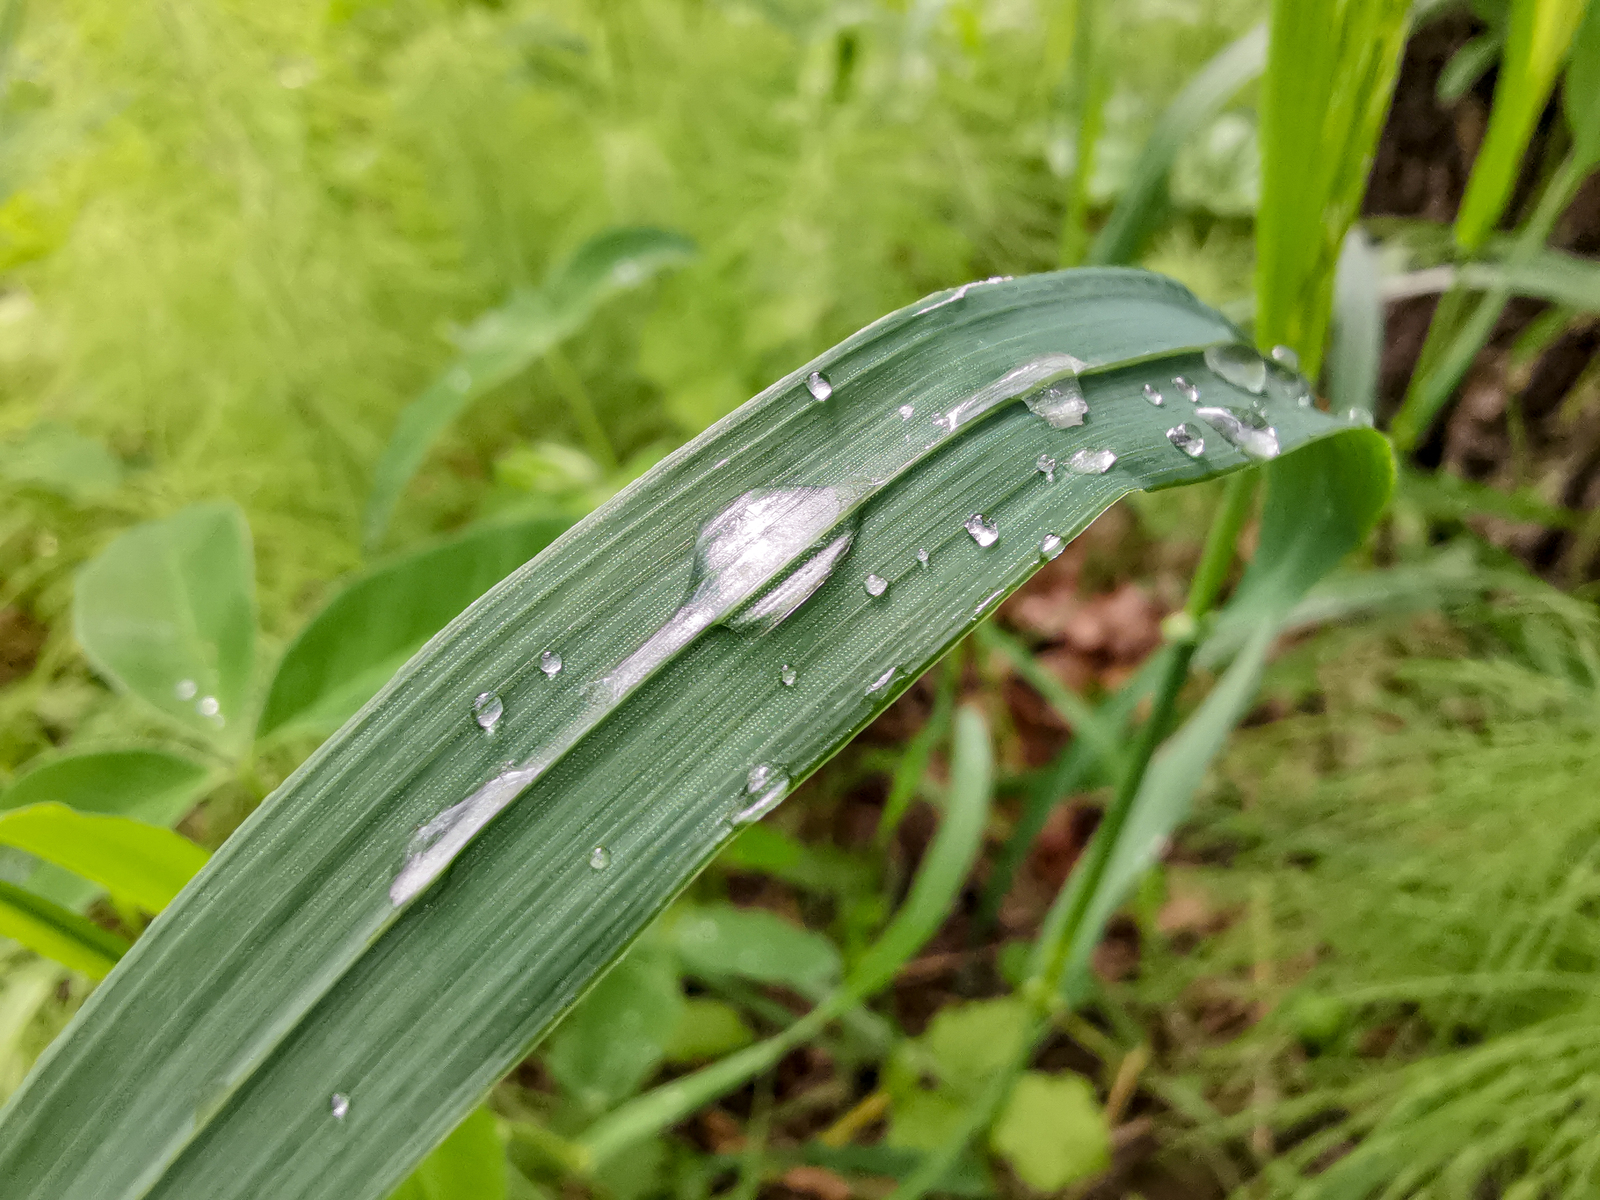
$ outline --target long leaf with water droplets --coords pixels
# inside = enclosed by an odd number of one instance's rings
[[[1134,270],[1084,270],[964,286],[887,316],[771,387],[620,493],[473,605],[424,649],[255,813],[130,952],[0,1116],[0,1170],[10,1200],[381,1196],[480,1098],[735,831],[774,806],[1034,570],[1122,494],[1206,479],[1328,436],[1377,438],[1311,408],[1304,380],[1239,348],[1237,329],[1170,280]]]

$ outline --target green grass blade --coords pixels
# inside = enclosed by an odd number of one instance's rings
[[[126,940],[103,929],[77,914],[14,884],[0,880],[0,936],[8,937],[41,955],[94,978],[103,978],[129,948]]]
[[[964,655],[959,645],[944,659],[934,705],[927,721],[907,744],[894,773],[878,826],[877,839],[880,846],[885,845],[916,798],[934,751],[946,734],[953,718],[956,695],[960,686]]]
[[[49,802],[62,803],[79,812],[121,816],[159,825],[170,825],[188,810],[209,773],[204,765],[185,755],[149,747],[66,755],[45,760],[18,778],[0,796],[0,811]]]
[[[1162,114],[1133,167],[1127,186],[1089,249],[1085,262],[1091,265],[1122,265],[1136,262],[1167,215],[1169,174],[1177,154],[1188,141],[1212,122],[1242,88],[1260,76],[1266,62],[1267,30],[1265,24],[1249,31],[1218,53],[1182,90]]]
[[[626,488],[468,609],[253,814],[131,952],[0,1116],[0,1174],[17,1200],[380,1196],[416,1164],[735,831],[823,762],[1067,540],[1123,494],[1225,475],[1252,462],[1222,431],[1262,454],[1267,434],[1247,427],[1259,403],[1285,453],[1322,440],[1377,437],[1296,402],[1302,384],[1233,351],[1207,362],[1206,347],[1239,344],[1239,331],[1175,283],[1140,271],[1081,270],[957,288],[885,317],[773,386]],[[1198,458],[1180,451],[1166,435],[1180,421],[1205,433]],[[497,692],[504,714],[486,730],[473,717],[474,696]],[[332,1093],[351,1099],[343,1120],[329,1115]],[[1172,381],[1181,375],[1199,389],[1198,406]],[[1076,426],[1075,387],[1089,414]]]
[[[606,298],[644,282],[654,275],[691,257],[695,247],[684,236],[662,230],[644,228],[609,231],[593,238],[554,271],[540,288],[517,293],[504,305],[481,316],[458,338],[462,353],[400,414],[395,430],[377,464],[363,524],[363,543],[369,552],[380,545],[397,502],[439,435],[475,400],[519,374],[541,356],[578,330]]]
[[[1563,90],[1564,110],[1573,139],[1573,155],[1580,171],[1586,172],[1600,162],[1600,6],[1590,3],[1583,21],[1573,39]]]
[[[161,827],[121,817],[78,813],[60,803],[44,803],[11,810],[0,816],[0,844],[19,849],[72,872],[153,913],[160,912],[201,868],[209,855],[190,840]]]
[[[1347,233],[1335,275],[1334,306],[1329,351],[1325,368],[1329,405],[1337,413],[1356,411],[1371,415],[1376,404],[1383,344],[1385,315],[1378,258],[1373,246],[1357,227]]]

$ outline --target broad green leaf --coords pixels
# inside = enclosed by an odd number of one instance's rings
[[[103,444],[61,424],[46,422],[34,426],[17,442],[0,446],[0,478],[16,483],[40,488],[76,502],[90,501],[114,491],[122,482],[124,471],[122,464]]]
[[[367,1200],[393,1187],[736,831],[818,767],[1069,539],[1123,494],[1216,477],[1252,462],[1228,437],[1265,452],[1256,404],[1285,454],[1325,440],[1383,444],[1379,436],[1297,403],[1304,383],[1230,348],[1238,330],[1175,283],[1140,271],[1091,269],[964,286],[885,317],[792,374],[673,454],[476,602],[259,808],[143,937],[0,1116],[0,1173],[18,1200],[261,1196]],[[496,693],[504,713],[489,734],[472,719],[474,696]],[[1204,434],[1195,458],[1166,436],[1181,423]],[[351,1096],[347,1120],[329,1118],[332,1093]],[[1089,416],[1072,425],[1080,388]]]
[[[0,936],[8,937],[40,955],[97,979],[105,976],[128,949],[126,940],[96,925],[75,913],[12,883],[0,881]]]
[[[1098,1174],[1110,1165],[1110,1138],[1103,1113],[1088,1080],[1074,1074],[1056,1075],[1029,1072],[1022,1074],[990,1136],[991,1149],[1006,1159],[1018,1177],[1036,1192],[1055,1193],[1071,1182]]]
[[[374,568],[349,584],[315,616],[285,652],[270,687],[257,731],[264,736],[289,726],[331,731],[364,704],[422,645],[498,581],[537,554],[570,524],[552,516],[484,526]]]
[[[493,1113],[481,1107],[472,1112],[419,1166],[410,1178],[393,1193],[392,1200],[506,1200],[507,1183],[505,1151]]]
[[[503,306],[483,314],[458,336],[461,354],[401,413],[394,432],[375,469],[363,527],[364,543],[370,551],[381,542],[395,506],[435,440],[471,402],[511,379],[580,328],[604,300],[621,291],[636,287],[664,269],[683,263],[694,253],[694,245],[679,234],[647,228],[609,230],[588,241],[553,271],[540,287],[516,292]]]
[[[56,802],[11,809],[0,815],[0,844],[18,849],[79,875],[152,913],[160,912],[209,858],[205,850],[170,830],[123,817],[83,814]]]
[[[1477,250],[1497,224],[1511,195],[1528,143],[1582,18],[1587,0],[1513,0],[1488,127],[1474,163],[1455,223],[1456,244],[1469,253]]]
[[[722,1057],[747,1046],[755,1040],[754,1034],[738,1010],[723,1002],[707,997],[693,997],[684,1001],[678,1022],[663,1049],[666,1061],[673,1063],[694,1063]]]
[[[255,635],[253,564],[249,532],[242,512],[230,502],[196,504],[164,519],[142,524],[121,535],[83,568],[77,577],[73,610],[74,632],[85,654],[100,673],[152,705],[184,727],[224,746],[238,745],[250,732],[249,694]]]
[[[137,748],[61,755],[45,759],[17,778],[0,796],[0,811],[51,802],[61,803],[81,813],[119,816],[162,826],[171,824],[189,810],[209,773],[205,765],[179,753],[151,748]]]
[[[997,1075],[1007,1070],[1027,1040],[1031,1019],[1026,1005],[1016,996],[946,1005],[939,1010],[923,1036],[900,1045],[886,1065],[881,1085],[890,1098],[888,1145],[928,1150],[945,1150],[966,1121],[971,1105]]]
[[[785,984],[809,992],[837,980],[840,968],[838,952],[831,941],[767,911],[726,905],[690,906],[677,915],[671,926],[671,937],[687,972],[708,977],[733,976],[771,984]]]

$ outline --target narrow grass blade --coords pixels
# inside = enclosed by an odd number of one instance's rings
[[[1074,737],[1088,743],[1109,772],[1116,773],[1120,770],[1123,756],[1120,730],[1102,716],[1096,708],[1079,696],[1038,663],[1022,644],[1013,637],[989,623],[975,630],[975,638],[980,649],[998,653],[1021,678],[1036,690],[1073,731]]]
[[[19,777],[0,796],[0,811],[50,802],[62,803],[81,813],[114,815],[159,825],[170,825],[188,810],[208,775],[208,767],[184,754],[150,748],[140,748],[64,755],[46,759]]]
[[[947,734],[953,717],[964,657],[959,645],[944,659],[934,706],[925,724],[908,743],[896,768],[880,819],[877,837],[880,845],[887,843],[915,799],[935,749]]]
[[[127,941],[80,916],[17,885],[0,880],[0,936],[8,937],[41,955],[96,979],[104,977],[128,949]]]
[[[250,818],[146,934],[0,1116],[0,1174],[17,1200],[239,1199],[269,1194],[368,1200],[397,1183],[742,824],[774,806],[1054,552],[1122,494],[1229,474],[1268,450],[1379,436],[1298,404],[1304,382],[1248,358],[1236,329],[1173,282],[1139,271],[1093,269],[962,287],[885,317],[764,392],[617,495],[460,615]],[[1180,423],[1206,426],[1196,457],[1168,436]],[[481,725],[473,701],[487,691],[500,700],[501,719]],[[350,1097],[347,1117],[329,1116],[332,1094]]]
[[[1325,371],[1330,408],[1339,413],[1361,412],[1371,415],[1376,405],[1385,321],[1379,264],[1375,250],[1359,228],[1353,228],[1347,233],[1335,275],[1333,315],[1329,351]]]
[[[0,843],[26,852],[90,880],[153,914],[161,911],[204,864],[209,855],[202,848],[168,829],[121,817],[83,814],[57,803],[44,803],[11,810],[0,815]]]

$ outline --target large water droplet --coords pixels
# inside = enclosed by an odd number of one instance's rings
[[[783,768],[763,763],[752,767],[747,775],[746,794],[756,798],[732,816],[733,825],[743,825],[756,821],[777,807],[787,795],[790,787],[790,778]]]
[[[1172,383],[1190,403],[1198,403],[1200,396],[1200,389],[1184,376],[1175,376]]]
[[[914,405],[908,403],[900,406],[897,410],[898,415],[902,421],[908,421],[914,414],[915,410]]]
[[[869,574],[864,581],[866,591],[873,597],[881,597],[885,592],[888,585],[886,580],[875,574]]]
[[[826,376],[819,372],[811,372],[806,381],[806,387],[813,398],[818,401],[827,401],[833,393],[833,386]]]
[[[199,700],[196,705],[197,710],[203,717],[214,718],[220,714],[220,703],[216,696],[207,695]]]
[[[1088,412],[1088,406],[1076,377],[1069,376],[1054,382],[1024,397],[1024,402],[1031,411],[1043,418],[1054,428],[1063,429],[1082,425]]]
[[[1039,547],[1040,554],[1045,561],[1053,560],[1061,554],[1064,548],[1065,542],[1060,536],[1053,534],[1048,534],[1042,540]]]
[[[1159,407],[1164,405],[1164,398],[1160,390],[1148,383],[1143,386],[1142,393],[1144,397],[1151,405]]]
[[[1044,474],[1048,483],[1055,483],[1055,471],[1057,467],[1057,460],[1048,454],[1041,454],[1036,461],[1036,472]]]
[[[600,871],[610,867],[612,860],[611,852],[604,845],[597,845],[591,850],[588,860],[588,864],[592,870]]]
[[[1226,381],[1253,394],[1259,395],[1265,393],[1267,377],[1266,363],[1252,347],[1239,343],[1224,343],[1208,347],[1204,353],[1204,360],[1209,369]]]
[[[473,705],[473,715],[476,722],[485,732],[492,732],[503,715],[504,707],[501,698],[493,692],[484,692],[476,696]]]
[[[341,1093],[333,1093],[330,1098],[330,1110],[333,1117],[338,1120],[343,1120],[347,1115],[350,1109],[350,1102],[349,1097]]]
[[[1265,461],[1275,458],[1279,452],[1279,445],[1275,429],[1265,425],[1259,414],[1229,407],[1201,407],[1196,414],[1250,459]]]
[[[1117,462],[1117,455],[1109,449],[1092,450],[1084,449],[1077,452],[1073,455],[1068,465],[1074,473],[1086,475],[1103,475]]]
[[[783,663],[779,672],[780,683],[785,687],[793,687],[797,680],[797,671],[789,663]]]
[[[1292,348],[1286,345],[1280,344],[1274,346],[1271,351],[1271,358],[1291,371],[1299,372],[1299,356]]]
[[[560,654],[546,649],[541,653],[539,667],[542,673],[549,677],[553,677],[562,671],[564,664]]]
[[[191,679],[184,679],[176,684],[174,690],[175,697],[181,701],[188,701],[194,699],[198,691],[197,682]]]
[[[1191,458],[1198,458],[1204,451],[1204,442],[1202,434],[1193,424],[1182,423],[1167,430],[1166,437],[1173,446]]]
[[[889,686],[896,676],[898,668],[892,666],[866,688],[866,695],[870,696],[881,692]]]
[[[1061,427],[1081,424],[1086,405],[1079,409],[1073,399],[1074,394],[1081,399],[1075,376],[1089,364],[1069,354],[1054,353],[1041,356],[1014,369],[956,404],[945,414],[935,417],[935,425],[951,431],[980,417],[1016,397],[1025,396],[1030,409],[1054,425],[1059,420],[1065,422]],[[1059,396],[1043,400],[1042,391],[1048,391],[1051,385],[1058,385]],[[1038,390],[1040,396],[1028,396]]]
[[[727,620],[730,628],[760,626],[765,632],[775,628],[803,605],[831,575],[837,563],[849,549],[853,540],[853,532],[847,531],[836,538],[762,595]]]
[[[980,547],[988,548],[995,544],[999,536],[998,525],[988,520],[982,513],[973,513],[963,524],[966,530]]]

